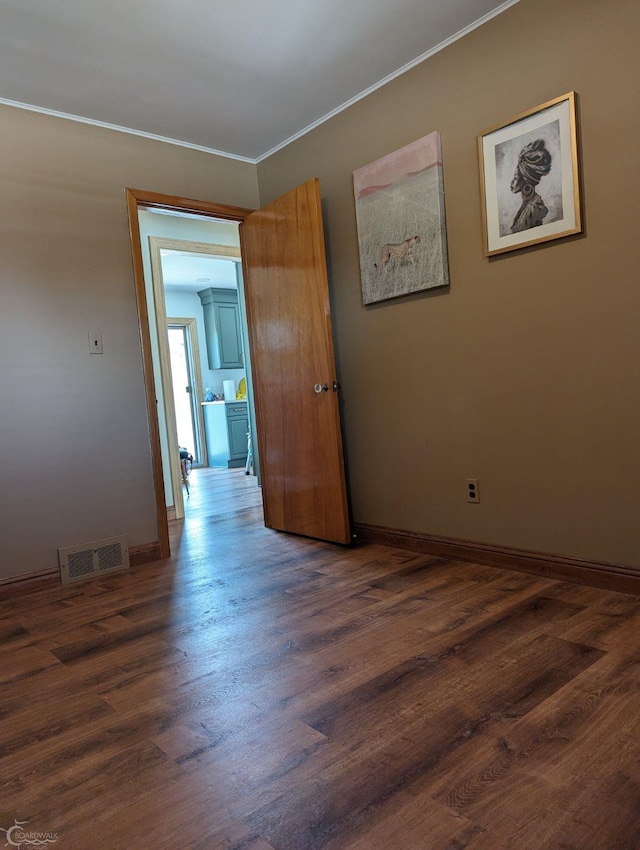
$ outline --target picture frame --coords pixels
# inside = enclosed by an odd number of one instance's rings
[[[449,282],[441,137],[438,131],[433,132],[412,142],[353,172],[356,220],[358,239],[362,301],[365,306],[440,287],[447,287]]]
[[[488,257],[582,232],[581,199],[580,195],[575,92],[570,92],[524,112],[507,121],[486,130],[478,135],[478,146],[482,211],[484,256]]]

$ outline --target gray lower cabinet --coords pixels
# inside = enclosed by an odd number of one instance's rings
[[[248,420],[247,401],[242,402],[225,403],[226,411],[229,446],[230,461],[237,461],[237,465],[244,465],[247,457],[248,443]]]
[[[203,309],[208,363],[210,369],[244,368],[240,319],[237,290],[214,288],[209,288],[198,292]]]
[[[246,401],[236,401],[232,402],[219,402],[203,403],[208,462],[210,467],[235,467],[244,466],[247,456],[248,411]]]

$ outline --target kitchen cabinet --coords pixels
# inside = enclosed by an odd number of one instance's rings
[[[236,465],[244,465],[246,461],[247,455],[248,441],[247,436],[249,428],[248,423],[247,401],[236,401],[229,403],[225,403],[229,449],[229,455],[230,461],[237,461]]]
[[[210,369],[244,368],[241,329],[237,290],[216,288],[208,288],[198,292],[203,309],[208,363]]]
[[[248,413],[246,400],[238,400],[230,402],[217,401],[203,403],[208,462],[211,467],[237,467],[245,465],[247,454]]]

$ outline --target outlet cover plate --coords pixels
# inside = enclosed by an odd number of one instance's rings
[[[468,503],[474,504],[478,504],[480,501],[479,482],[478,479],[466,479],[465,481],[466,485],[467,497],[466,499]]]

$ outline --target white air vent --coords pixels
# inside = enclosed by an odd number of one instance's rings
[[[65,584],[86,579],[109,572],[129,568],[128,544],[126,534],[93,542],[59,549],[58,551],[62,583]]]

